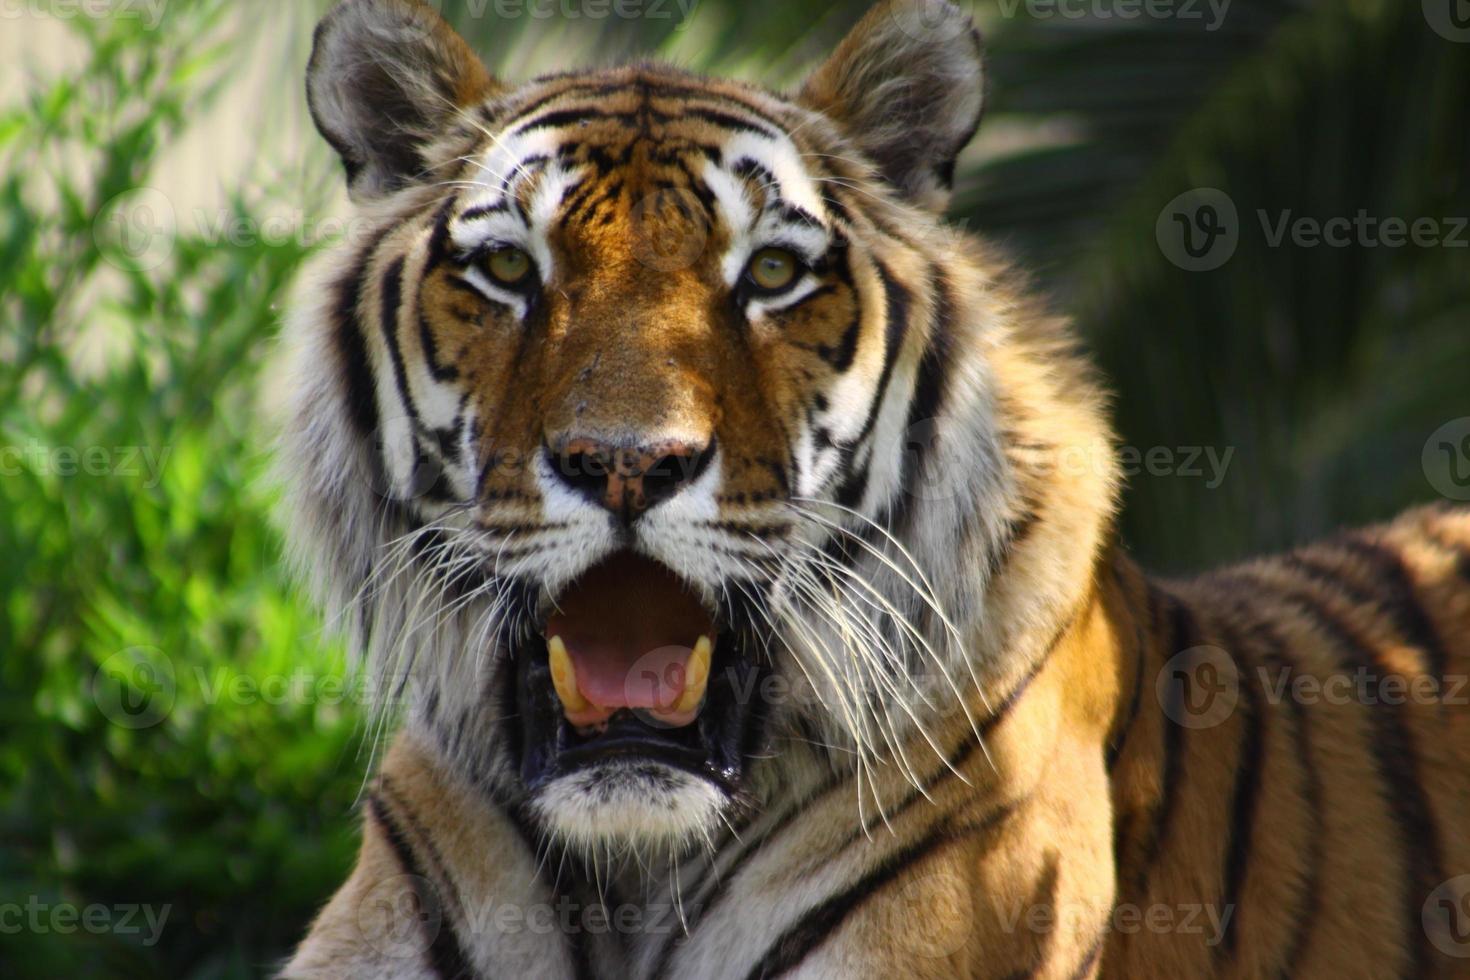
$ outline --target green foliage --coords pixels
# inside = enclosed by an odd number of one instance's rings
[[[0,282],[3,286],[0,386],[0,555],[0,902],[42,906],[42,929],[0,934],[0,973],[22,966],[25,975],[252,976],[285,952],[350,862],[354,844],[351,811],[362,773],[353,700],[341,693],[343,653],[320,642],[320,620],[296,600],[282,578],[277,536],[270,527],[258,385],[284,291],[304,256],[300,245],[236,245],[168,231],[133,188],[146,187],[157,154],[232,67],[217,47],[217,4],[171,15],[165,45],[126,19],[76,22],[91,55],[79,74],[38,87],[0,122],[7,175],[0,189]],[[49,917],[57,906],[105,905],[118,929],[96,933]],[[148,946],[149,931],[124,932],[124,908],[137,904],[167,915],[162,942]],[[120,693],[140,700],[142,714],[118,716]],[[270,201],[239,201],[240,212],[270,208]],[[119,691],[117,676],[138,685]]]
[[[175,0],[156,31],[134,18],[71,21],[86,56],[77,71],[36,81],[0,108],[0,611],[0,903],[168,909],[160,942],[143,933],[0,929],[0,974],[236,977],[268,973],[348,869],[354,845],[353,808],[368,754],[342,651],[321,641],[321,622],[285,582],[266,479],[270,352],[286,290],[310,247],[295,242],[229,241],[198,225],[156,234],[167,207],[144,190],[184,126],[211,113],[219,86],[245,71],[240,21],[224,0]],[[1448,248],[1305,248],[1266,242],[1256,215],[1446,217],[1470,215],[1470,45],[1445,41],[1403,0],[1236,0],[1217,31],[1180,20],[1029,19],[1026,4],[977,4],[992,52],[990,129],[1062,134],[973,160],[960,179],[956,217],[1004,242],[1079,321],[1117,390],[1120,427],[1128,445],[1234,450],[1220,485],[1174,475],[1134,477],[1123,524],[1128,542],[1154,566],[1183,567],[1282,545],[1337,523],[1378,518],[1433,494],[1418,464],[1423,441],[1442,421],[1470,414],[1467,251]],[[691,67],[790,84],[858,18],[866,3],[701,1],[691,20],[496,19],[494,4],[447,2],[444,10],[511,80],[587,60],[656,53]],[[1211,272],[1187,272],[1169,261],[1154,228],[1168,201],[1200,186],[1224,190],[1240,213],[1241,241],[1232,259]],[[323,212],[325,196],[275,181],[236,194],[224,222],[303,210],[306,225]],[[296,11],[300,28],[274,42],[292,58],[280,99],[297,101],[307,33],[320,1]]]

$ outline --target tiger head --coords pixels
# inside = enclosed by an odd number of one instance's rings
[[[955,162],[980,120],[983,82],[979,36],[967,16],[943,0],[893,0],[871,10],[825,64],[790,96],[648,63],[550,76],[517,86],[500,83],[430,7],[410,0],[346,0],[319,26],[306,84],[314,120],[343,161],[361,232],[323,257],[301,291],[287,333],[291,372],[283,455],[294,553],[385,691],[407,704],[404,723],[461,775],[569,845],[695,841],[739,810],[814,772],[898,762],[915,735],[971,710],[986,683],[1025,660],[1021,641],[1079,591],[1114,494],[1109,465],[1080,466],[1061,483],[1040,458],[1059,445],[1106,450],[1094,386],[1068,359],[1062,329],[1022,300],[980,243],[942,223]]]

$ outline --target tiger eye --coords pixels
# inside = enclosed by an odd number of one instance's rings
[[[752,257],[748,267],[748,277],[760,289],[770,291],[782,289],[790,285],[797,276],[799,266],[795,256],[787,250],[768,246],[756,252]]]
[[[521,283],[531,271],[531,259],[524,250],[512,246],[495,250],[490,255],[486,264],[490,274],[501,283],[507,285],[516,285]]]

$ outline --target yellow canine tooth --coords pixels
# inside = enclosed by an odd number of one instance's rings
[[[712,654],[712,641],[706,636],[700,635],[687,662],[684,675],[684,690],[674,707],[677,712],[687,712],[696,709],[702,700],[707,686]]]
[[[590,702],[578,692],[574,667],[568,653],[564,642],[560,636],[553,636],[548,639],[549,662],[553,685],[565,711],[582,711],[590,706]]]

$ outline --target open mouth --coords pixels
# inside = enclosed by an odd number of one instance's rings
[[[521,775],[531,791],[565,774],[620,759],[660,763],[699,775],[734,793],[741,776],[751,726],[757,663],[738,649],[738,635],[665,565],[624,550],[588,570],[557,597],[540,639],[519,655],[516,673]]]

